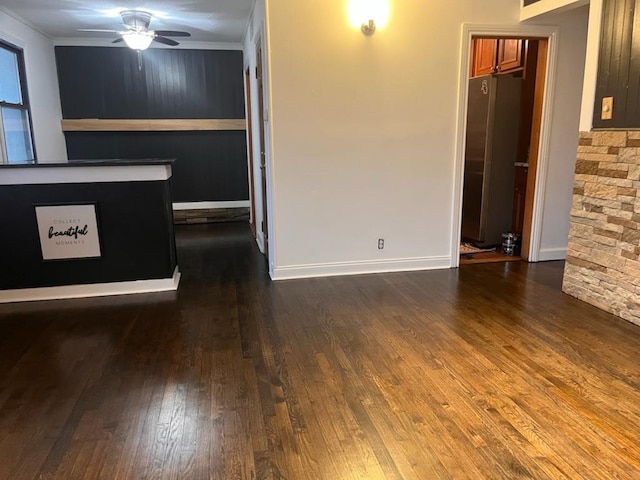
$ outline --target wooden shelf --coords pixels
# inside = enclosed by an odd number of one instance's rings
[[[246,123],[245,119],[63,119],[61,122],[63,132],[102,131],[204,131],[237,130],[246,130]]]

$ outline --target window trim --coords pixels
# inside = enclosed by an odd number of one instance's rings
[[[5,106],[26,111],[29,125],[29,134],[31,142],[31,146],[33,155],[33,161],[28,163],[38,164],[38,162],[33,129],[32,114],[30,106],[30,100],[27,86],[26,71],[26,66],[24,58],[24,49],[2,39],[0,39],[0,48],[11,52],[15,54],[18,71],[19,82],[21,93],[21,103],[16,104],[8,102],[0,101],[0,107]],[[2,115],[0,115],[0,164],[9,164],[3,125]]]

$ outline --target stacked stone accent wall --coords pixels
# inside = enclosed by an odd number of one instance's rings
[[[637,192],[640,185],[640,131],[595,131],[597,132],[581,132],[578,149],[567,257],[563,285],[564,292],[639,325],[640,325],[640,197]]]

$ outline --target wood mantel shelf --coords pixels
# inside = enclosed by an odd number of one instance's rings
[[[102,131],[193,131],[246,130],[246,123],[245,119],[63,119],[61,122],[63,132]]]

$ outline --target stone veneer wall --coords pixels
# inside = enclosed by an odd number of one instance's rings
[[[563,284],[563,291],[577,298],[640,325],[640,196],[637,191],[640,186],[640,131],[596,131],[592,132],[581,132],[578,149],[570,230]]]

